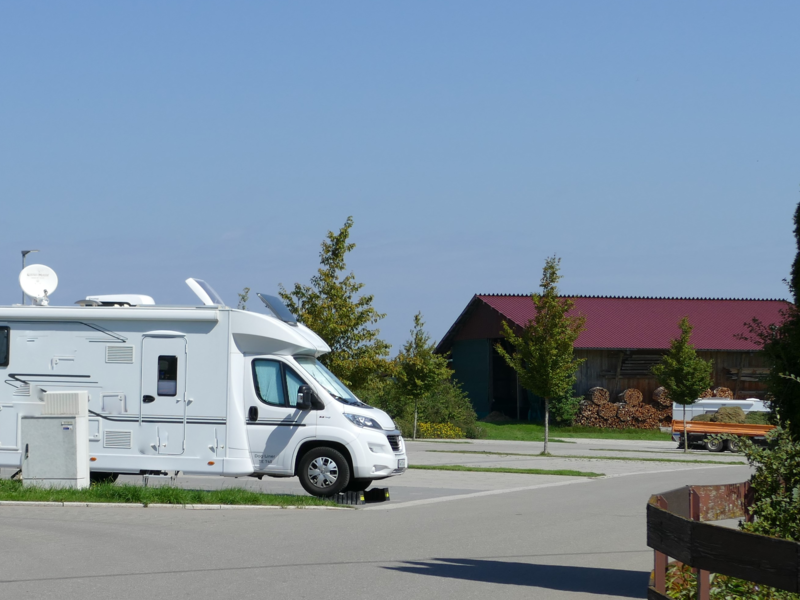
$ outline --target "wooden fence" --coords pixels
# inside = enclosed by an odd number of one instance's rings
[[[800,543],[745,532],[708,523],[715,520],[742,518],[751,520],[747,507],[753,503],[749,483],[703,486],[690,486],[651,496],[647,508],[647,545],[655,550],[655,565],[653,583],[648,590],[648,600],[671,600],[666,593],[666,574],[669,556],[697,570],[697,600],[709,600],[710,573],[718,573],[792,592],[800,592]]]

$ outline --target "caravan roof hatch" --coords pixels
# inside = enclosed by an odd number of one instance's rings
[[[257,293],[256,295],[260,298],[267,308],[279,319],[291,325],[297,325],[297,318],[292,314],[281,300],[280,298],[273,296]]]

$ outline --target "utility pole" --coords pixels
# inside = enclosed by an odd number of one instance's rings
[[[26,264],[26,258],[28,254],[38,252],[40,251],[36,249],[32,250],[23,250],[21,251],[22,257],[22,267],[24,271]],[[25,294],[23,290],[22,297],[22,304],[25,305]]]

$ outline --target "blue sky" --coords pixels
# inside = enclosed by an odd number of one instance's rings
[[[800,4],[793,2],[446,2],[19,2],[0,0],[0,304],[19,302],[20,249],[40,248],[34,259],[55,268],[61,281],[52,303],[69,304],[91,293],[146,293],[165,303],[194,302],[183,281],[190,276],[207,279],[231,305],[243,286],[273,294],[279,283],[307,282],[317,267],[320,240],[353,215],[351,268],[387,317],[379,326],[396,351],[408,335],[414,313],[422,310],[433,338],[440,339],[474,293],[521,293],[535,289],[546,256],[562,256],[562,292],[578,294],[736,297],[786,297],[785,279],[795,252],[791,218],[800,197],[800,45],[797,41]]]

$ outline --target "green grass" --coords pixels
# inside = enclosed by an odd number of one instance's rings
[[[552,438],[585,438],[635,440],[664,441],[671,441],[671,435],[657,430],[629,429],[607,429],[587,427],[572,427],[550,426],[550,441],[557,441]],[[498,423],[489,423],[481,422],[477,425],[486,431],[486,439],[497,440],[524,441],[533,441],[540,442],[544,440],[544,425],[522,422]]]
[[[592,451],[605,452],[614,452],[637,453],[654,453],[658,454],[671,453],[679,454],[700,455],[704,455],[708,456],[709,452],[704,450],[700,451],[690,450],[684,454],[683,450],[676,447],[675,449],[663,450],[632,450],[617,448],[591,448]]]
[[[162,504],[210,504],[243,505],[286,506],[333,506],[334,502],[311,496],[302,496],[267,494],[236,488],[206,491],[185,489],[167,486],[155,487],[147,487],[132,485],[117,485],[109,483],[94,484],[89,488],[79,490],[73,489],[47,489],[35,487],[24,487],[20,481],[0,480],[0,500],[9,501],[112,503]]]
[[[524,469],[493,467],[474,467],[458,465],[410,465],[408,469],[451,471],[481,472],[496,473],[530,474],[539,475],[552,475],[582,477],[604,477],[602,473],[587,472],[571,470]]]
[[[734,461],[675,459],[669,458],[635,457],[608,456],[590,455],[565,455],[549,454],[545,456],[538,454],[515,453],[505,452],[445,450],[427,450],[427,452],[442,453],[451,453],[481,455],[516,456],[520,456],[544,458],[561,458],[622,461],[647,462],[686,463],[693,463],[735,465],[742,465],[747,463],[740,461]]]
[[[471,444],[471,441],[440,440],[434,439],[419,438],[415,440],[406,437],[405,441],[408,442],[413,442],[413,441],[429,443],[455,444]]]

